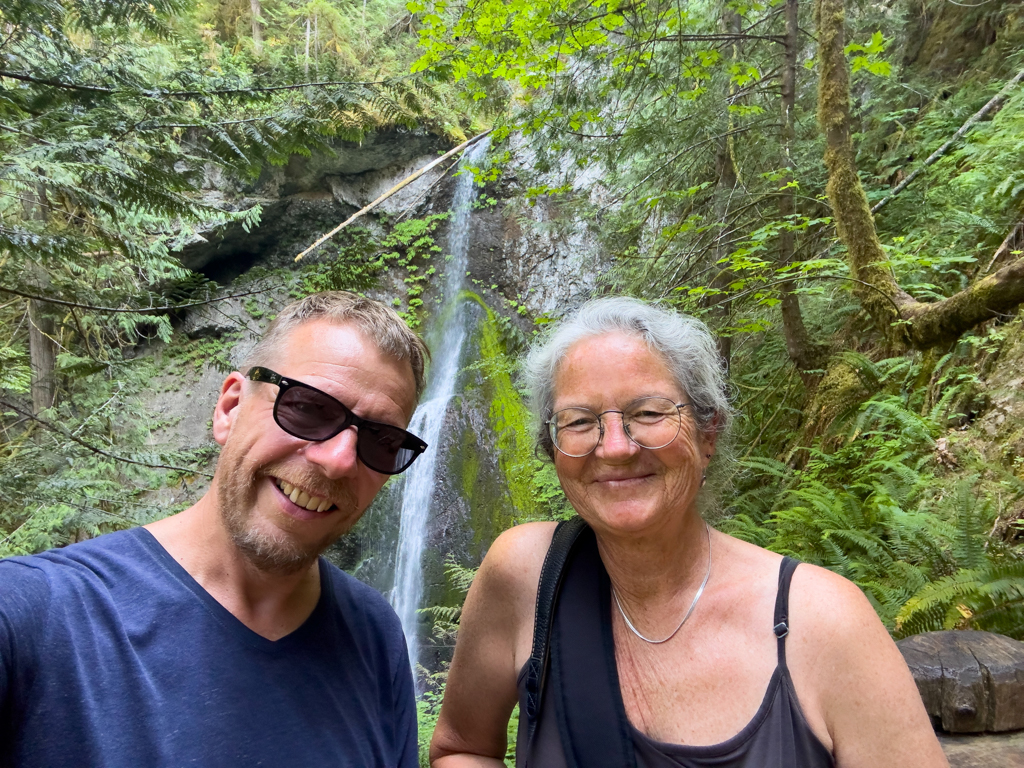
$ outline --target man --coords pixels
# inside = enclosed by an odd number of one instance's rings
[[[389,476],[404,470],[427,446],[405,430],[423,387],[425,346],[394,311],[377,302],[342,292],[316,294],[283,310],[241,368],[225,379],[213,418],[213,435],[223,449],[210,489],[193,507],[156,523],[34,556],[0,561],[0,766],[311,766],[417,766],[416,716],[410,667],[400,623],[382,597],[318,556],[357,521]]]

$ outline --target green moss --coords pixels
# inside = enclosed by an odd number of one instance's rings
[[[475,485],[475,480],[479,474],[480,466],[479,454],[475,451],[463,451],[464,457],[462,467],[463,497],[469,501],[472,508],[473,504]],[[465,438],[469,435],[464,435],[463,444],[465,445],[466,441]]]
[[[220,337],[203,337],[191,340],[187,340],[169,347],[167,357],[174,363],[177,370],[189,369],[197,373],[207,365],[226,373],[234,369],[230,357],[231,349],[243,334],[239,331],[232,331]]]
[[[464,290],[463,296],[476,302],[486,312],[486,319],[480,326],[480,351],[482,368],[494,391],[489,414],[491,425],[497,437],[496,451],[499,464],[506,479],[510,497],[518,516],[534,516],[536,505],[532,485],[534,458],[529,431],[529,414],[511,378],[511,362],[501,335],[498,318],[478,294]]]

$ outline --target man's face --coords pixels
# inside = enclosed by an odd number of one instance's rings
[[[291,573],[308,567],[323,550],[354,525],[388,478],[365,466],[356,455],[357,429],[350,428],[324,442],[308,442],[285,433],[273,419],[273,406],[279,390],[276,385],[248,381],[239,373],[233,373],[224,384],[214,417],[214,436],[223,447],[216,474],[216,496],[223,522],[234,544],[258,569]],[[285,376],[305,383],[330,394],[363,418],[406,428],[415,408],[415,383],[410,363],[386,355],[354,325],[314,319],[297,327],[279,345],[280,354],[266,366]]]

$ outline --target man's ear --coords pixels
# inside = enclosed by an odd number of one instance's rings
[[[237,371],[230,374],[223,383],[219,397],[214,411],[212,431],[216,442],[221,446],[225,445],[239,411],[246,379]]]

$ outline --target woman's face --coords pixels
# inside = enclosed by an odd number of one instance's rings
[[[574,458],[555,451],[555,467],[565,494],[578,513],[596,530],[620,533],[648,531],[680,520],[695,501],[710,454],[714,453],[714,442],[703,437],[696,426],[689,408],[682,408],[682,426],[675,440],[665,447],[654,450],[639,447],[624,434],[620,414],[608,413],[603,416],[604,435],[596,449],[587,456]],[[559,367],[555,379],[554,411],[578,405],[599,414],[610,409],[620,410],[637,399],[650,396],[668,398],[677,404],[690,402],[661,357],[651,352],[643,340],[630,334],[615,332],[587,338],[572,346]]]

